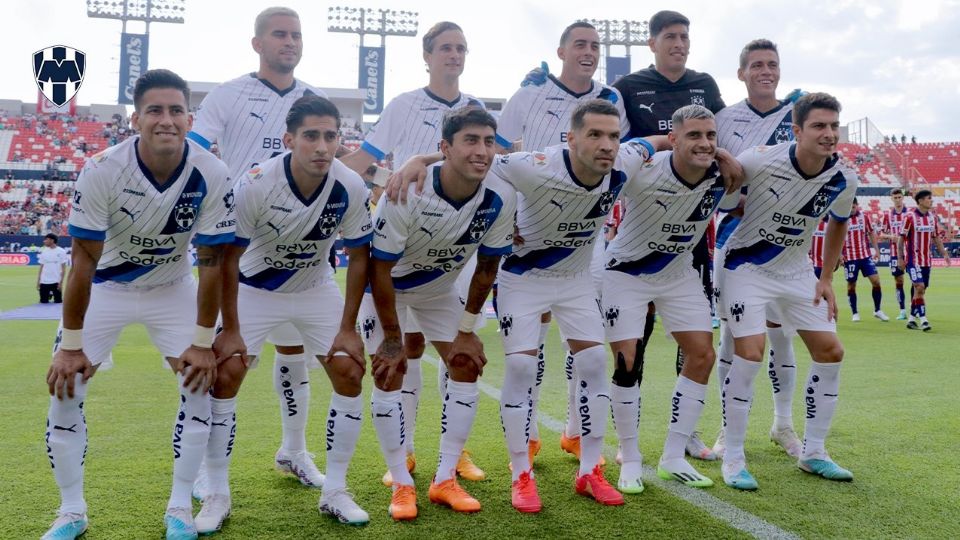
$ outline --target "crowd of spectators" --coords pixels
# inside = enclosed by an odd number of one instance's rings
[[[5,179],[2,185],[2,194],[4,195],[26,191],[25,197],[0,197],[0,234],[31,235],[43,235],[50,233],[61,235],[66,234],[66,228],[70,199],[73,193],[73,184],[69,182],[53,182],[17,181]]]

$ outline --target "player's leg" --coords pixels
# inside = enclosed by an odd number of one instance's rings
[[[711,317],[711,330],[713,327],[713,319],[715,315],[713,277],[711,272],[712,262],[709,257],[709,253],[706,248],[707,244],[705,237],[698,245],[699,253],[695,251],[695,260],[694,265],[699,275],[699,279],[704,295],[708,301]],[[718,456],[711,447],[706,446],[700,436],[700,432],[695,430],[690,435],[685,446],[685,454],[694,458],[709,461],[717,460]],[[685,360],[685,355],[682,348],[678,345],[677,349],[676,372],[678,377],[682,371]]]
[[[895,292],[899,309],[897,320],[906,320],[906,310],[905,305],[906,299],[904,289],[904,272],[898,267],[898,261],[896,256],[891,256],[888,264],[895,282]],[[894,244],[893,248],[895,251],[896,247]]]
[[[62,290],[58,284],[51,284],[51,290],[53,297],[53,302],[57,304],[62,304]]]
[[[794,429],[792,417],[792,402],[795,391],[797,369],[792,340],[792,334],[781,325],[782,317],[776,304],[769,303],[766,312],[766,333],[769,343],[767,373],[771,382],[774,411],[774,420],[770,430],[770,440],[785,450],[788,455],[795,458],[799,456],[801,443]]]
[[[918,297],[917,313],[920,319],[920,327],[925,332],[932,330],[932,327],[927,319],[927,312],[925,298],[925,294],[929,286],[931,267],[928,266],[924,267],[919,267],[921,280],[921,284],[915,288],[918,289],[916,293]]]
[[[926,320],[925,291],[926,287],[922,268],[914,265],[908,265],[906,269],[911,281],[911,306],[910,315],[907,325],[907,329],[919,329],[921,326],[914,319],[920,319],[921,323]]]
[[[725,318],[721,318],[720,329],[720,339],[717,350],[717,360],[716,364],[718,387],[720,391],[722,400],[722,386],[732,365],[734,352],[734,337],[730,331],[730,327]],[[718,458],[722,458],[725,450],[725,444],[724,423],[721,417],[721,422],[717,437],[712,449],[714,453]],[[718,298],[718,313],[719,311],[719,296]]]
[[[858,311],[858,306],[856,290],[856,285],[859,273],[857,261],[847,261],[845,264],[845,275],[847,286],[847,290],[848,302],[852,311],[852,321],[857,322],[861,321]]]
[[[882,291],[878,273],[876,266],[872,260],[868,258],[864,263],[865,266],[864,273],[871,285],[871,292],[874,308],[874,317],[884,322],[889,321],[889,317],[883,312],[881,307],[882,301]]]
[[[538,337],[537,360],[535,382],[531,395],[532,407],[530,426],[530,440],[528,445],[528,449],[531,459],[539,452],[541,446],[540,439],[538,419],[538,415],[540,396],[545,370],[546,360],[546,339],[549,331],[551,319],[551,314],[548,312],[541,315],[540,324],[538,331]]]

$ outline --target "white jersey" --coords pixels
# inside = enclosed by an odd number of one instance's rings
[[[827,210],[836,221],[845,221],[849,216],[858,181],[856,174],[842,163],[836,154],[826,162],[823,170],[815,176],[807,176],[800,171],[795,156],[796,143],[785,143],[774,146],[758,146],[738,156],[746,174],[744,184],[748,189],[742,220],[725,244],[726,254],[724,268],[731,270],[744,267],[763,271],[774,276],[791,277],[808,272],[811,266],[808,253],[813,231]]]
[[[265,80],[257,78],[256,73],[250,73],[224,83],[216,87],[205,97],[196,113],[192,130],[188,136],[208,150],[213,142],[217,142],[221,158],[228,166],[232,177],[239,179],[250,169],[272,157],[279,155],[286,150],[282,140],[286,127],[286,116],[295,101],[305,95],[316,95],[326,97],[325,93],[296,79],[291,87],[280,90]]]
[[[628,169],[629,179],[621,192],[624,216],[614,240],[608,245],[606,253],[606,268],[641,277],[648,281],[676,280],[698,272],[693,266],[693,249],[704,235],[717,208],[732,210],[739,200],[739,191],[725,198],[724,180],[715,163],[698,184],[690,184],[678,175],[672,161],[673,151],[658,153],[639,167]]]
[[[69,261],[69,257],[63,248],[55,245],[53,248],[42,247],[37,256],[38,262],[41,266],[40,275],[40,283],[45,284],[53,284],[60,283],[62,276],[62,266]]]
[[[567,134],[570,129],[570,119],[577,106],[584,102],[594,99],[608,100],[615,105],[620,114],[621,122],[621,136],[625,137],[629,131],[630,125],[626,117],[622,98],[616,89],[592,81],[590,90],[581,94],[573,93],[551,74],[545,83],[539,86],[531,85],[520,88],[506,104],[498,119],[497,143],[506,148],[510,148],[513,143],[522,140],[522,150],[527,152],[542,151],[548,147],[566,143]]]
[[[345,247],[357,247],[369,243],[372,237],[370,216],[367,208],[368,192],[362,179],[338,160],[333,160],[327,178],[308,200],[297,189],[290,168],[291,153],[268,160],[248,172],[239,185],[236,201],[237,221],[236,244],[248,246],[240,261],[240,282],[255,288],[284,293],[301,292],[315,287],[331,279],[334,274],[328,260],[329,249],[341,231]]]
[[[138,137],[132,137],[88,159],[78,177],[69,220],[69,234],[75,238],[103,241],[104,246],[94,278],[95,283],[110,281],[139,286],[152,286],[166,284],[185,277],[191,270],[188,249],[190,240],[199,245],[225,244],[233,241],[235,228],[233,183],[223,162],[191,141],[186,141],[183,160],[169,181],[161,187],[140,159],[137,150]]]
[[[381,161],[388,154],[392,153],[394,167],[398,168],[406,162],[409,157],[420,154],[429,154],[437,152],[442,138],[442,126],[444,115],[449,111],[471,106],[483,109],[484,105],[479,99],[463,93],[456,100],[449,102],[435,95],[425,87],[396,96],[386,105],[377,122],[368,131],[360,148]]]
[[[780,144],[794,140],[792,128],[792,103],[786,100],[770,111],[761,113],[751,106],[746,99],[719,111],[716,115],[718,135],[718,146],[727,150],[735,156],[750,148],[757,146]]]
[[[502,262],[502,270],[520,275],[526,274],[551,277],[562,277],[588,271],[594,250],[593,244],[598,241],[603,223],[627,179],[627,175],[616,167],[595,186],[587,187],[578,180],[571,169],[569,151],[563,146],[548,147],[544,152],[519,152],[497,157],[491,170],[491,175],[500,176],[518,191],[517,228],[524,243]],[[653,150],[645,143],[633,143],[645,160]]]
[[[407,204],[392,203],[383,196],[375,209],[372,257],[397,263],[392,270],[393,285],[398,293],[419,293],[436,294],[453,289],[457,276],[474,252],[487,256],[500,256],[510,253],[512,247],[516,197],[513,190],[495,177],[487,175],[476,194],[466,201],[455,203],[444,194],[440,182],[441,163],[427,169],[427,178],[422,195],[415,195],[415,186],[411,186]]]

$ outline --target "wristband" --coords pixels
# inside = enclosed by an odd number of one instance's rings
[[[465,311],[461,319],[458,330],[464,333],[473,333],[477,321],[479,317],[479,314],[470,313]]]
[[[59,350],[67,350],[74,351],[82,349],[82,329],[71,329],[61,328],[61,338],[59,346]]]
[[[215,332],[215,327],[208,328],[196,324],[195,328],[195,332],[192,345],[196,347],[209,349],[212,348]]]

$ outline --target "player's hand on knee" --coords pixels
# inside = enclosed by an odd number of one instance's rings
[[[226,329],[217,334],[213,344],[213,350],[216,357],[216,361],[218,365],[233,356],[239,356],[245,367],[249,368],[250,363],[246,346],[238,330],[226,330]]]
[[[352,329],[340,330],[335,337],[330,350],[326,358],[327,363],[331,362],[334,355],[348,356],[365,372],[364,348],[362,340],[356,330]]]
[[[483,348],[483,344],[479,337],[473,332],[470,333],[458,332],[457,335],[451,345],[448,355],[448,362],[459,356],[463,356],[469,358],[476,367],[478,375],[482,376],[484,367],[487,362]]]
[[[202,391],[206,392],[211,388],[216,379],[217,365],[217,358],[212,349],[198,347],[192,344],[180,357],[177,370],[185,375],[183,386],[193,392]]]
[[[819,306],[822,299],[827,302],[827,320],[832,321],[836,319],[838,312],[838,310],[834,293],[831,283],[818,280],[815,291],[815,296],[813,302],[814,306]]]
[[[397,382],[402,382],[402,378],[406,371],[406,357],[403,349],[402,340],[399,338],[387,338],[382,343],[374,355],[372,363],[373,375],[376,381],[384,388],[393,388]]]
[[[66,396],[72,399],[74,395],[75,376],[78,372],[83,374],[82,381],[86,382],[96,370],[82,350],[68,350],[58,349],[54,355],[52,362],[47,374],[47,379],[50,395],[55,396],[61,400]]]

